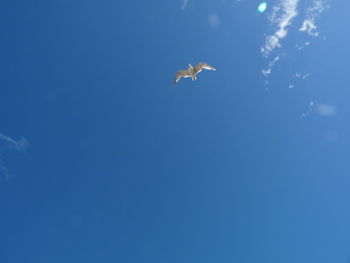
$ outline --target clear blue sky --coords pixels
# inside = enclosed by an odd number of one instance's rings
[[[350,262],[350,107],[349,0],[321,1],[324,8],[317,7],[317,1],[277,0],[269,2],[267,11],[261,15],[257,10],[260,1],[242,0],[136,1],[88,0],[33,1],[13,0],[0,3],[1,44],[0,149],[0,263],[78,263],[145,263],[256,263],[321,263]],[[216,72],[208,71],[200,73],[196,82],[184,78],[173,88],[172,83],[176,71],[203,60],[217,68]],[[265,58],[261,50],[280,29],[282,19],[290,19],[284,36]],[[310,21],[318,28],[301,30],[304,20]],[[286,2],[294,3],[297,14],[285,7]],[[270,69],[271,73],[263,75],[261,71]]]

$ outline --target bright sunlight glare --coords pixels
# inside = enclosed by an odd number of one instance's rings
[[[267,7],[267,2],[263,2],[258,6],[258,10],[260,13],[264,13],[266,11]]]

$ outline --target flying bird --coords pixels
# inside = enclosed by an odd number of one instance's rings
[[[202,69],[213,70],[217,70],[213,67],[209,65],[204,62],[199,62],[197,66],[193,67],[190,63],[187,70],[182,70],[178,71],[174,80],[173,82],[174,86],[180,79],[182,77],[186,78],[191,77],[194,82],[197,79],[196,74],[202,71]]]

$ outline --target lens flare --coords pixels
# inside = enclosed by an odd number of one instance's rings
[[[267,7],[267,2],[263,2],[258,6],[258,10],[260,13],[264,13],[266,11]]]

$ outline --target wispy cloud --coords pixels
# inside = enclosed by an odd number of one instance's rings
[[[261,72],[265,78],[265,84],[269,84],[269,78],[272,73],[274,67],[286,51],[281,49],[283,42],[288,35],[289,31],[293,29],[294,31],[305,32],[310,36],[317,37],[319,33],[317,30],[318,29],[316,24],[317,20],[320,16],[328,7],[326,4],[328,0],[310,0],[311,6],[300,12],[300,0],[278,0],[278,2],[272,9],[271,13],[268,18],[271,24],[269,29],[273,32],[266,36],[263,44],[260,49],[262,56],[267,59],[266,65],[264,67]],[[295,44],[295,49],[300,50],[309,47],[311,42],[303,40],[303,44]],[[301,25],[297,27],[292,27],[293,22],[299,13],[303,16],[301,21],[303,21]],[[310,75],[299,76],[303,80],[309,77]],[[294,87],[293,83],[292,87]]]
[[[5,135],[0,133],[0,140],[6,143],[8,147],[9,147],[18,151],[24,152],[22,151],[24,151],[28,148],[29,144],[29,142],[23,137],[18,140],[17,141]]]
[[[285,0],[273,8],[273,12],[269,19],[276,29],[273,34],[267,36],[265,40],[265,44],[261,48],[261,52],[264,57],[268,57],[273,50],[277,48],[281,47],[281,40],[285,38],[288,34],[288,28],[291,24],[293,19],[298,15],[297,9],[299,0]]]
[[[311,76],[311,74],[309,73],[304,74],[300,73],[295,73],[295,77],[298,78],[302,79],[303,80]]]
[[[276,56],[274,59],[269,62],[267,67],[266,68],[262,70],[262,74],[266,77],[272,73],[272,69],[273,67],[277,62],[280,58],[279,56]]]
[[[301,28],[300,26],[299,31],[303,32],[307,32],[310,36],[318,37],[319,32],[317,32],[317,28],[316,21],[320,15],[326,8],[323,1],[321,0],[315,0],[312,7],[307,8],[306,13],[306,17],[303,22]]]
[[[311,44],[309,43],[311,42],[307,41],[302,44],[301,45],[297,44],[296,43],[295,47],[297,50],[301,50],[309,46]]]
[[[186,9],[188,4],[189,0],[182,0],[182,4],[181,9],[184,10]]]
[[[20,152],[24,152],[29,146],[29,144],[28,140],[23,137],[17,140],[12,139],[12,138],[1,133],[0,134],[0,141],[4,146],[5,144],[5,148],[9,148]],[[1,177],[5,179],[6,182],[8,182],[10,175],[10,173],[8,169],[4,164],[3,160],[1,158],[0,161],[0,180],[1,178]]]

